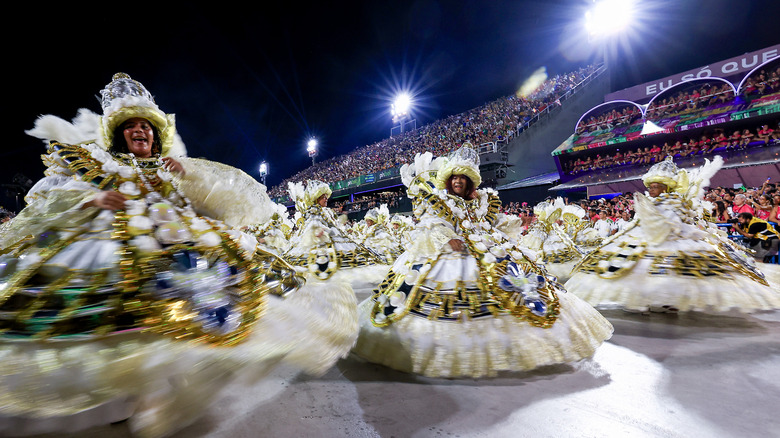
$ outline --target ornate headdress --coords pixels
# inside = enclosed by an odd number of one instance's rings
[[[679,183],[680,174],[681,172],[673,161],[672,157],[668,156],[665,160],[652,166],[647,173],[642,176],[642,181],[647,188],[652,183],[660,183],[666,185],[669,191],[675,190]]]
[[[141,83],[132,79],[126,73],[116,73],[109,84],[100,92],[103,115],[100,119],[99,127],[101,139],[105,148],[109,148],[113,140],[114,130],[129,118],[144,118],[154,125],[157,129],[162,148],[161,155],[166,156],[170,154],[174,145],[176,133],[174,115],[162,112],[156,104],[152,95]]]
[[[460,148],[449,155],[439,169],[437,173],[435,184],[438,189],[446,189],[447,182],[451,175],[466,175],[473,183],[475,188],[479,186],[481,182],[481,178],[479,168],[480,163],[479,156],[477,152],[470,143],[466,143]]]
[[[381,204],[381,206],[372,208],[367,212],[364,218],[366,220],[371,220],[376,223],[383,223],[387,221],[389,217],[389,210],[386,204]]]
[[[550,224],[555,222],[559,219],[563,213],[565,205],[563,200],[561,197],[557,197],[554,201],[544,201],[538,204],[534,208],[534,213],[538,218],[538,220]]]
[[[313,205],[321,196],[325,194],[329,197],[333,193],[328,183],[317,180],[308,180],[305,186],[301,182],[296,183],[290,182],[288,184],[288,192],[298,208],[307,208]]]
[[[411,219],[407,216],[399,214],[394,214],[390,219],[390,224],[394,224],[398,223],[399,225],[404,226],[408,225],[411,223]]]

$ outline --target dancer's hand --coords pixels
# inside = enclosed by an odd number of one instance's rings
[[[84,207],[95,207],[107,210],[120,210],[125,208],[126,197],[122,194],[116,191],[103,191],[96,195],[94,199],[84,204]]]
[[[183,175],[186,173],[181,163],[173,158],[169,157],[162,158],[163,166],[165,170]]]
[[[453,251],[458,252],[465,252],[465,247],[464,242],[458,239],[452,239],[448,242]]]

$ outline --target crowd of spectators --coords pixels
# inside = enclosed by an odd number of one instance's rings
[[[564,172],[575,175],[591,171],[628,165],[646,165],[655,163],[670,155],[676,159],[718,153],[728,153],[754,147],[761,147],[780,143],[780,120],[772,125],[764,124],[752,129],[735,130],[730,135],[722,129],[715,129],[710,133],[704,133],[699,138],[693,137],[678,138],[673,141],[665,141],[663,145],[655,144],[651,146],[630,148],[623,146],[624,153],[617,149],[613,152],[598,153],[593,156],[581,157],[564,161],[562,165]]]
[[[402,200],[406,198],[406,194],[405,189],[397,192],[389,191],[377,192],[358,195],[340,200],[335,200],[328,205],[337,213],[344,214],[365,211],[383,204],[387,205],[389,209],[393,209],[399,205]]]
[[[703,114],[713,117],[713,109],[729,107],[729,111],[744,110],[758,105],[775,104],[780,100],[780,64],[758,72],[745,80],[738,105],[733,89],[729,84],[713,81],[695,84],[649,105],[644,118],[637,106],[629,105],[613,108],[590,117],[578,124],[574,142],[578,145],[604,142],[616,136],[626,135],[619,149],[613,147],[604,152],[562,161],[563,171],[571,175],[618,166],[651,164],[669,155],[679,158],[716,153],[725,153],[757,146],[763,146],[780,141],[780,125],[777,121],[752,128],[743,128],[729,132],[721,128],[710,129],[699,136],[665,134],[664,139],[672,138],[663,144],[641,147],[630,147],[630,141],[639,137],[639,129],[645,119],[655,122],[660,127],[675,126],[684,119],[696,121]],[[634,125],[630,130],[625,128]]]
[[[780,183],[767,179],[761,187],[744,188],[710,187],[705,191],[704,200],[714,207],[711,212],[711,221],[733,234],[733,225],[738,214],[747,212],[758,218],[777,225],[779,221],[780,207]],[[607,235],[613,234],[621,229],[624,224],[634,218],[634,202],[632,193],[623,193],[609,199],[571,200],[564,198],[565,204],[577,204],[587,212],[587,218],[593,227],[599,229]],[[503,204],[501,211],[506,214],[520,217],[526,227],[536,220],[534,213],[534,205],[524,202],[509,202]]]
[[[773,183],[768,178],[761,187],[745,188],[736,189],[720,187],[710,188],[705,194],[705,199],[715,205],[713,212],[713,219],[717,222],[723,224],[733,222],[738,214],[747,212],[760,219],[778,224],[778,208],[780,208],[780,183]]]
[[[467,142],[476,146],[507,140],[514,136],[522,126],[550,105],[556,105],[560,97],[596,71],[595,66],[587,66],[573,72],[548,78],[533,92],[525,96],[514,95],[503,97],[471,110],[444,118],[416,129],[366,146],[360,147],[349,153],[319,162],[284,180],[280,184],[269,189],[269,196],[276,197],[286,194],[288,182],[296,182],[315,179],[327,182],[336,182],[393,168],[412,161],[417,153],[430,152],[437,156],[445,155]]]

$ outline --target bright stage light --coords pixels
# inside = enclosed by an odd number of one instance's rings
[[[311,152],[316,151],[317,144],[318,144],[316,139],[312,138],[307,142],[307,151],[311,153]]]
[[[634,0],[597,0],[592,8],[585,13],[585,26],[588,33],[593,36],[603,35],[602,36],[618,33],[627,28],[632,23],[634,16]]]
[[[262,162],[260,165],[259,170],[260,175],[263,176],[267,175],[268,171],[268,166],[266,162]]]
[[[399,116],[407,114],[411,110],[412,100],[408,93],[402,93],[397,96],[393,102],[391,110],[393,116]]]

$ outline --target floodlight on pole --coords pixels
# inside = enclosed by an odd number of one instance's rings
[[[400,132],[403,133],[404,131],[405,120],[411,117],[411,111],[413,103],[412,97],[407,92],[402,92],[396,96],[391,105],[391,114],[393,123],[399,123]],[[392,129],[391,131],[391,137],[392,135]]]
[[[268,173],[268,165],[265,161],[260,164],[259,170],[259,174],[261,178],[263,184],[265,184],[266,177]]]
[[[316,139],[312,137],[308,140],[307,145],[307,149],[308,155],[312,158],[312,162],[314,165],[315,158],[317,154],[317,147],[318,143]]]
[[[391,112],[394,117],[402,117],[406,116],[409,112],[411,107],[412,101],[410,96],[406,93],[400,93],[394,100],[391,108]]]

